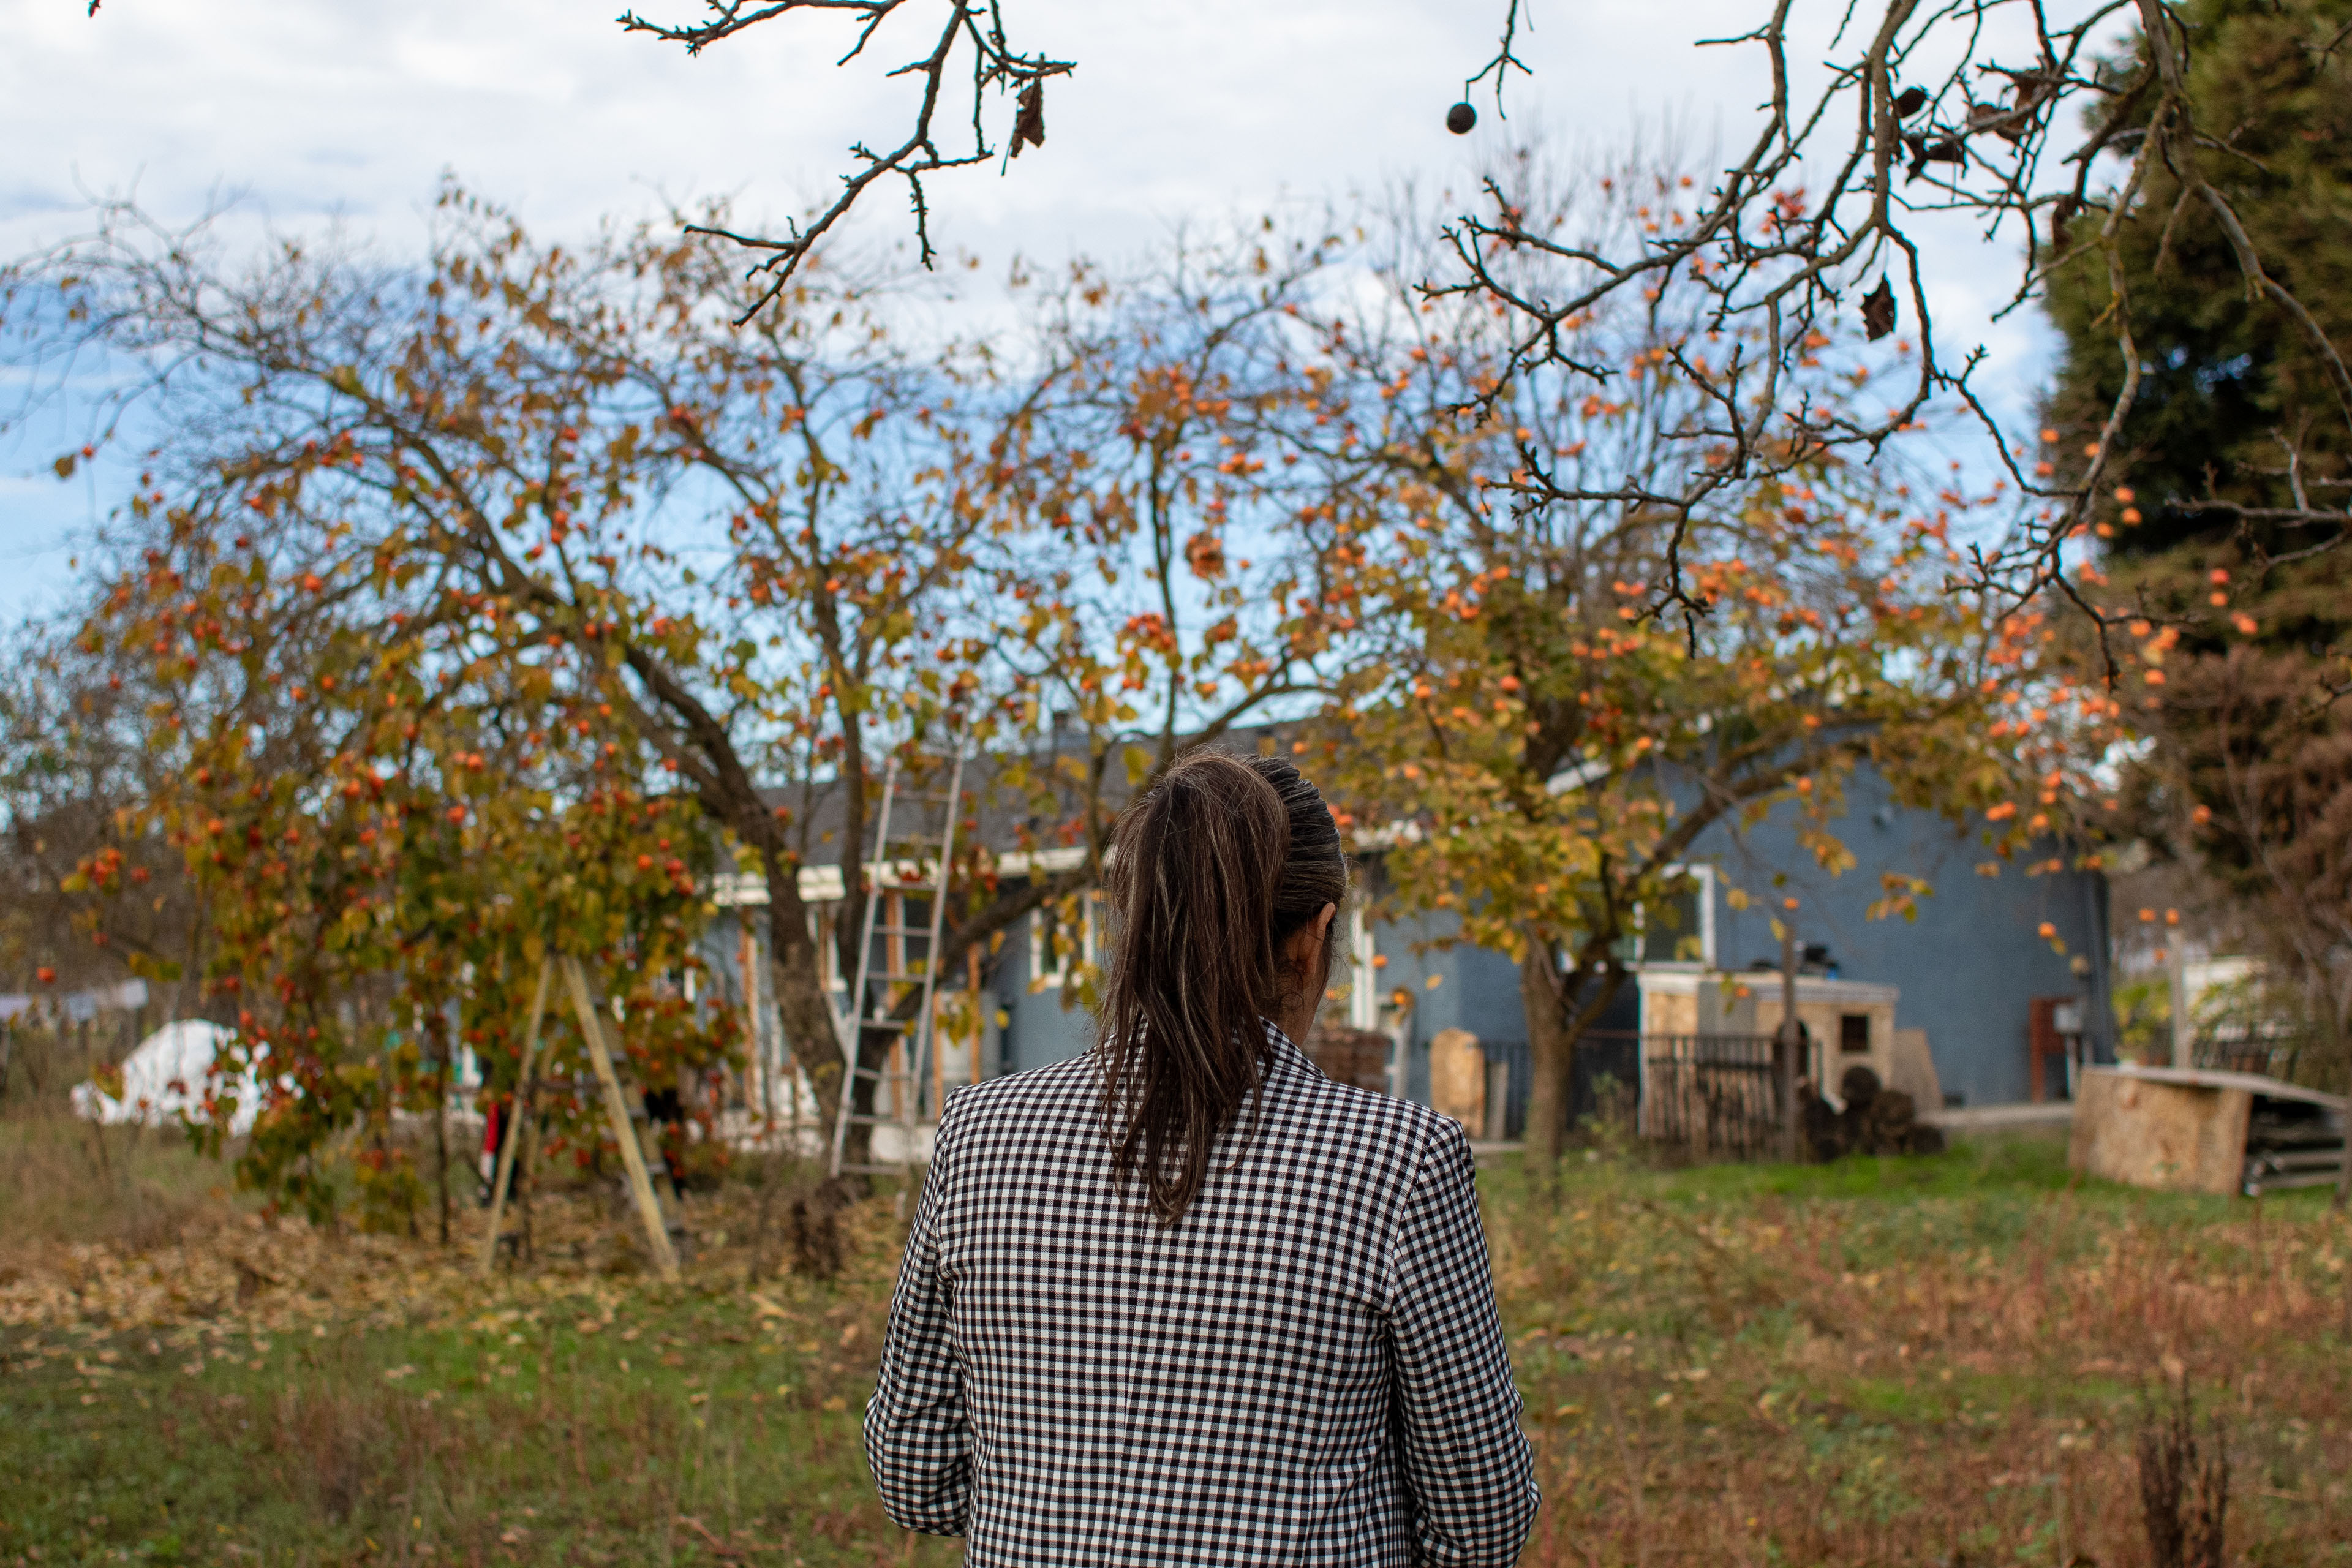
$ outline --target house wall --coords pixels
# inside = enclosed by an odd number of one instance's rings
[[[1718,865],[1717,963],[1733,971],[1763,960],[1777,967],[1780,946],[1769,927],[1780,898],[1799,897],[1795,922],[1799,942],[1826,943],[1842,977],[1897,987],[1895,1026],[1924,1029],[1943,1088],[1973,1106],[2029,1100],[2027,1030],[2031,1001],[2041,996],[2083,997],[2099,1059],[2113,1060],[2105,880],[2099,873],[2070,870],[2029,878],[2026,857],[2001,863],[1999,876],[1981,876],[1976,867],[1993,860],[1979,832],[1893,805],[1882,778],[1864,769],[1851,781],[1845,817],[1832,825],[1858,864],[1834,878],[1798,842],[1799,812],[1784,807],[1745,833],[1723,824],[1702,836],[1692,858]],[[1885,895],[1879,877],[1891,872],[1923,878],[1935,890],[1917,900],[1916,920],[1868,918],[1867,907]],[[1754,900],[1745,911],[1728,908],[1728,886],[1744,888]],[[2055,926],[2064,954],[2037,933],[2043,921]]]
[[[1508,1125],[1517,1125],[1526,1089],[1526,1032],[1517,966],[1503,953],[1465,944],[1446,949],[1432,946],[1459,934],[1459,919],[1446,910],[1396,919],[1373,919],[1369,922],[1375,952],[1389,962],[1372,971],[1375,985],[1382,997],[1402,989],[1412,1000],[1405,1017],[1407,1046],[1406,1096],[1426,1104],[1430,1093],[1429,1046],[1436,1035],[1449,1028],[1464,1028],[1477,1037],[1490,1061],[1509,1061],[1512,1068]]]
[[[1846,816],[1832,825],[1859,862],[1842,876],[1830,876],[1798,840],[1799,813],[1783,808],[1748,830],[1721,823],[1701,837],[1688,860],[1717,867],[1710,896],[1717,966],[1739,972],[1759,959],[1777,967],[1780,949],[1769,923],[1780,898],[1796,896],[1799,941],[1826,944],[1843,980],[1895,988],[1892,1012],[1871,1005],[1872,1066],[1887,1078],[1895,1028],[1924,1029],[1943,1087],[1974,1106],[2030,1099],[2026,1048],[2030,1002],[2042,995],[2084,998],[2099,1059],[2113,1059],[2107,988],[2106,888],[2100,875],[2072,870],[2029,878],[2022,859],[2004,863],[1999,877],[1979,876],[1976,866],[1991,858],[1978,832],[1892,805],[1883,781],[1865,769],[1849,785]],[[1509,1064],[1512,1131],[1522,1125],[1528,1074],[1527,1037],[1516,964],[1501,953],[1468,946],[1439,947],[1460,929],[1448,912],[1381,920],[1375,870],[1371,947],[1387,963],[1334,984],[1370,984],[1380,997],[1407,992],[1405,1092],[1425,1102],[1429,1094],[1428,1042],[1444,1028],[1462,1027],[1477,1036],[1491,1060]],[[1070,1058],[1087,1047],[1089,1019],[1064,1006],[1059,987],[1031,993],[1026,930],[1004,942],[985,985],[1009,1022],[983,1051],[982,1075],[999,1076]],[[1916,919],[1870,920],[1866,907],[1885,895],[1880,878],[1890,872],[1926,879],[1935,890],[1918,900]],[[1754,1028],[1766,1033],[1779,1022],[1778,978],[1756,976]],[[1835,1042],[1837,1005],[1811,1021],[1816,1034]],[[1631,985],[1612,1027],[1637,1028]],[[1733,910],[1727,894],[1736,885],[1752,896],[1749,910]],[[2044,920],[2055,926],[2064,954],[2036,932]]]
[[[1003,1076],[1073,1058],[1083,1052],[1088,1042],[1091,1019],[1082,1010],[1064,1007],[1065,993],[1059,985],[1031,992],[1031,947],[1028,927],[1024,924],[1008,935],[986,985],[1008,1020],[983,1070],[990,1077]]]

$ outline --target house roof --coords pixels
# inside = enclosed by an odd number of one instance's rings
[[[1063,825],[1075,820],[1091,759],[1076,731],[1056,732],[1055,743],[1024,754],[985,753],[966,761],[962,784],[965,822],[976,821],[979,838],[994,853],[999,875],[1014,878],[1066,871],[1086,862],[1087,846],[1064,841]],[[790,811],[807,847],[799,878],[802,900],[817,903],[838,901],[846,895],[843,872],[847,793],[835,778],[803,785],[762,788],[762,802]],[[902,777],[893,801],[893,843],[899,841],[902,825],[912,832],[933,831],[938,795],[948,786],[950,758],[935,754],[921,759],[910,779]],[[1066,808],[1057,820],[1034,813],[1030,799],[1000,787],[1000,778],[1017,765],[1047,773]],[[723,874],[712,881],[713,899],[724,907],[763,906],[769,901],[763,879],[755,874]],[[930,877],[909,861],[868,861],[868,880],[884,887],[923,885]],[[1132,791],[1116,746],[1103,761],[1102,800],[1114,813],[1125,805]],[[1248,750],[1289,738],[1289,726],[1264,726],[1231,731],[1222,742],[1229,749]],[[868,797],[866,834],[873,833],[880,797],[879,787]],[[909,821],[909,788],[924,800],[914,808],[924,815]]]

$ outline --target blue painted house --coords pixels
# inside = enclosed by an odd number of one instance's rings
[[[1846,816],[1834,826],[1858,863],[1841,876],[1829,875],[1798,841],[1799,812],[1785,807],[1748,829],[1729,819],[1706,831],[1685,863],[1692,885],[1673,913],[1648,923],[1622,993],[1580,1055],[1580,1086],[1596,1071],[1637,1077],[1643,1037],[1769,1033],[1778,1023],[1780,979],[1767,901],[1799,898],[1798,934],[1808,953],[1798,1002],[1817,1045],[1822,1080],[1834,1086],[1843,1066],[1864,1062],[1886,1077],[1899,1049],[1924,1055],[1945,1105],[1985,1106],[2039,1099],[2032,1079],[2036,1022],[2066,1024],[2084,1059],[2113,1061],[2107,889],[2099,872],[2072,869],[2031,876],[2022,858],[1983,875],[1990,858],[1976,831],[1894,804],[1881,778],[1864,769],[1848,782]],[[1446,915],[1396,916],[1382,907],[1377,856],[1363,869],[1367,893],[1348,933],[1353,975],[1342,980],[1346,1023],[1391,1037],[1393,1081],[1409,1098],[1430,1099],[1430,1043],[1448,1028],[1474,1035],[1503,1094],[1487,1129],[1516,1137],[1523,1121],[1528,1061],[1517,967],[1504,954],[1451,942],[1454,928]],[[1045,932],[1037,918],[959,981],[982,992],[978,1034],[940,1047],[939,1088],[1065,1060],[1086,1047],[1088,1018],[1066,1002],[1066,976],[1047,963]],[[1912,920],[1868,918],[1890,871],[1930,883]],[[839,886],[837,867],[803,873],[807,892]],[[2044,1092],[2064,1094],[2063,1065],[2044,1060]],[[1089,961],[1099,949],[1092,914],[1076,944]],[[1732,908],[1733,888],[1757,895],[1747,910]]]

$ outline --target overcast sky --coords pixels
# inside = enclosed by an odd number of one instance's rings
[[[131,195],[164,222],[186,221],[221,196],[236,196],[249,229],[302,230],[338,216],[389,251],[415,248],[434,184],[445,171],[519,212],[542,237],[583,230],[604,215],[648,216],[670,202],[729,194],[747,214],[787,213],[826,193],[852,140],[890,138],[908,89],[868,68],[833,68],[849,34],[830,23],[773,22],[695,58],[614,25],[614,0],[106,0],[94,18],[82,0],[0,0],[0,251],[12,256],[78,232],[93,195]],[[1425,189],[1459,188],[1482,148],[1511,134],[1481,94],[1482,124],[1466,139],[1446,133],[1443,114],[1493,49],[1507,0],[1192,0],[1181,6],[1093,0],[1004,0],[1013,44],[1077,61],[1076,76],[1048,88],[1048,143],[1010,167],[941,177],[931,185],[935,237],[999,268],[1014,251],[1050,259],[1077,249],[1112,258],[1140,250],[1182,218],[1413,179]],[[1536,76],[1513,82],[1510,113],[1555,138],[1610,142],[1671,116],[1697,147],[1747,137],[1763,84],[1754,51],[1694,47],[1696,39],[1752,26],[1755,0],[1524,0],[1534,24],[1519,48]],[[0,449],[0,614],[11,617],[58,600],[75,543],[104,493],[33,475],[55,453],[37,431]],[[2015,263],[2001,253],[1943,258],[1947,321],[1981,313]],[[2015,385],[2024,386],[2039,353],[2032,327],[1991,335]],[[876,237],[905,232],[903,197],[877,189],[859,228]],[[877,63],[898,64],[914,51],[911,26],[877,42]],[[698,0],[640,0],[651,16],[691,20]]]

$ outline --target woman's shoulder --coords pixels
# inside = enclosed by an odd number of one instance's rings
[[[1381,1144],[1400,1158],[1415,1163],[1432,1152],[1467,1139],[1460,1123],[1417,1102],[1331,1079],[1302,1061],[1303,1069],[1286,1073],[1281,1098],[1292,1108],[1290,1120],[1304,1129],[1318,1129],[1329,1136]]]
[[[966,1135],[1011,1120],[1031,1123],[1040,1115],[1064,1110],[1092,1112],[1100,1097],[1099,1077],[1090,1058],[1082,1056],[951,1089],[943,1108],[941,1129],[943,1137],[951,1130]]]
[[[1467,1141],[1460,1123],[1417,1102],[1334,1079],[1327,1075],[1303,1049],[1276,1030],[1273,1037],[1274,1087],[1310,1121],[1357,1124],[1416,1151],[1425,1151],[1454,1139]]]
[[[1366,1173],[1382,1167],[1408,1183],[1415,1171],[1431,1162],[1468,1161],[1467,1138],[1460,1123],[1421,1104],[1330,1079],[1286,1041],[1279,1045],[1261,1097],[1244,1109],[1236,1132],[1272,1153],[1319,1165],[1332,1159]],[[939,1135],[943,1152],[959,1148],[974,1152],[1013,1144],[1029,1151],[1076,1142],[1091,1149],[1101,1136],[1103,1107],[1099,1061],[1088,1053],[1072,1058],[957,1089],[947,1100]]]

